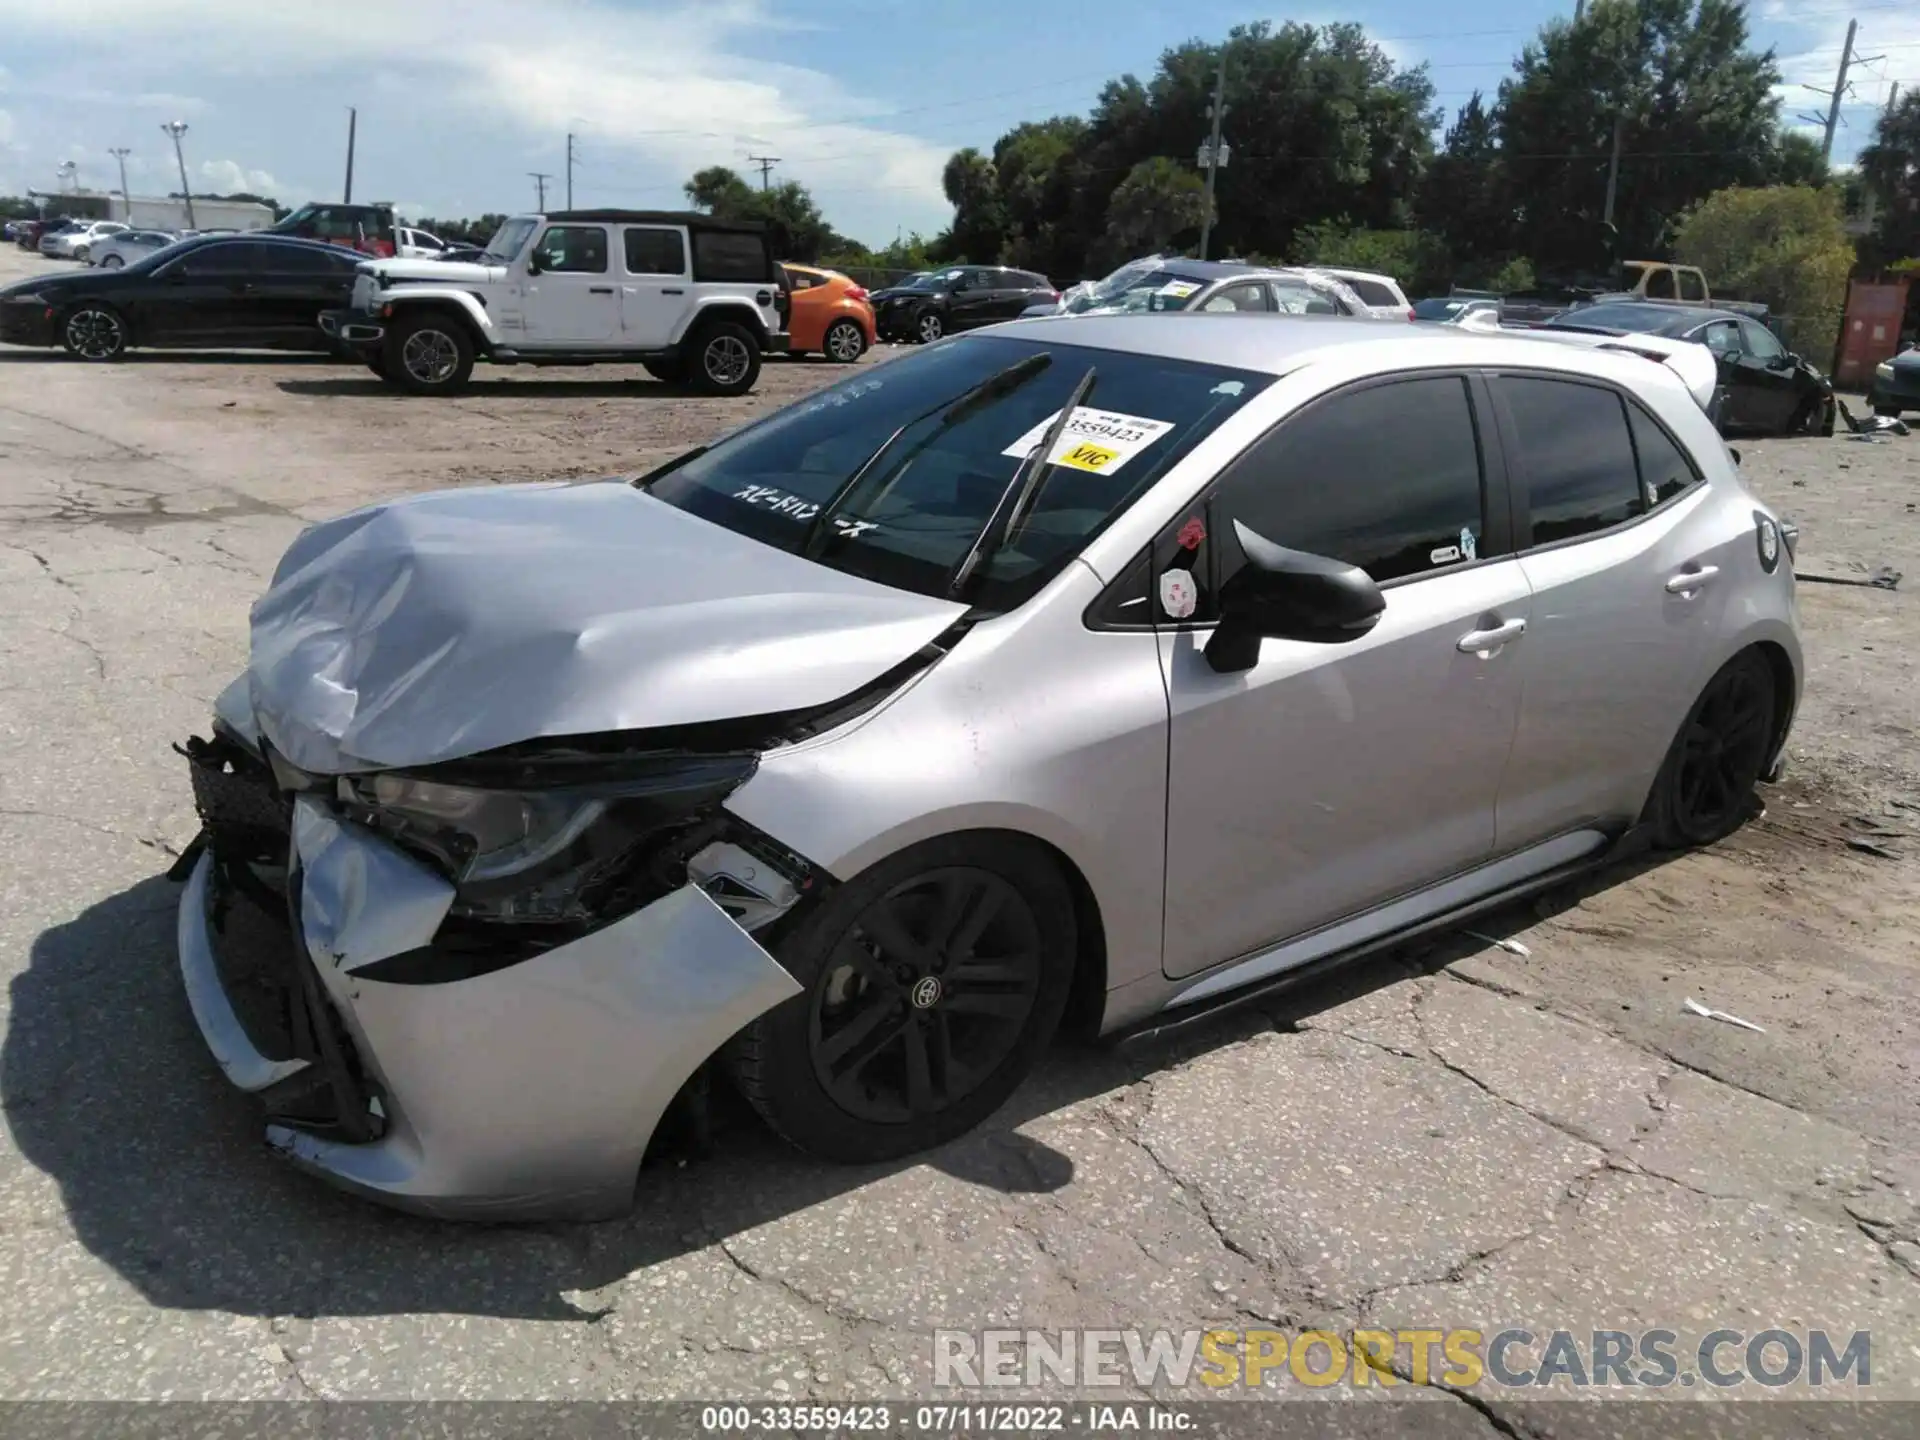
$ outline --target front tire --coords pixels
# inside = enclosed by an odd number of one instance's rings
[[[81,304],[62,318],[59,333],[61,346],[77,358],[95,363],[115,361],[123,356],[127,346],[126,323],[112,307],[96,304]]]
[[[382,376],[412,394],[455,394],[467,385],[475,362],[474,344],[463,323],[443,315],[430,312],[402,318],[388,331],[381,360],[386,368]]]
[[[73,251],[72,258],[77,262],[84,264],[88,263],[90,252],[90,248],[86,246],[79,246]]]
[[[823,353],[827,359],[836,363],[849,364],[856,363],[867,348],[865,333],[856,321],[842,318],[830,326],[823,337]]]
[[[945,1143],[978,1125],[1003,1104],[1041,1055],[1058,1026],[1070,989],[1077,940],[1073,899],[1056,863],[1042,847],[1024,837],[985,834],[941,837],[892,856],[834,892],[775,949],[804,992],[754,1020],[733,1044],[729,1061],[741,1092],[779,1136],[811,1154],[850,1164],[894,1159]]]
[[[743,395],[751,391],[759,376],[761,363],[758,337],[743,325],[730,321],[714,321],[702,328],[688,348],[690,382],[695,390],[708,396],[727,397]]]
[[[930,310],[921,312],[914,320],[914,334],[917,342],[923,344],[935,343],[944,336],[944,321],[939,313]]]
[[[1710,844],[1733,832],[1745,819],[1774,740],[1777,708],[1776,684],[1772,668],[1756,649],[1748,649],[1734,656],[1710,680],[1679,729],[1656,781],[1643,819],[1653,827],[1654,843],[1661,848],[1674,849]]]
[[[110,253],[100,261],[100,269],[118,269],[123,267],[126,262],[122,256],[116,253]]]

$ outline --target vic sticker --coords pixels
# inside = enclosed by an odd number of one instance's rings
[[[1054,464],[1102,474],[1118,471],[1133,457],[1176,428],[1169,422],[1077,406],[1050,458]],[[1054,412],[1006,447],[1001,454],[1022,459],[1041,442],[1059,412]]]

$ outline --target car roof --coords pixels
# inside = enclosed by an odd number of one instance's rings
[[[1327,274],[1344,278],[1357,278],[1395,286],[1399,284],[1393,277],[1385,273],[1323,265],[1311,267],[1322,271]]]
[[[309,239],[264,231],[236,232],[206,232],[177,241],[174,248],[182,253],[216,244],[242,240],[332,254],[359,254],[342,246]]]
[[[1334,353],[1378,352],[1384,362],[1403,354],[1405,366],[1525,364],[1606,374],[1642,374],[1645,362],[1529,337],[1528,332],[1484,333],[1443,326],[1388,325],[1367,317],[1184,312],[1154,314],[1041,317],[1019,320],[981,333],[1217,365],[1280,376]],[[1677,384],[1679,379],[1663,367],[1654,368]]]
[[[543,218],[550,223],[597,223],[662,224],[714,231],[761,234],[765,233],[765,225],[757,221],[722,220],[708,214],[691,212],[603,209],[548,212],[544,217],[530,215],[522,218]]]
[[[1676,336],[1715,321],[1751,321],[1752,317],[1721,309],[1660,303],[1656,301],[1601,301],[1595,304],[1568,311],[1548,323],[1556,328],[1581,328],[1583,315],[1623,316],[1627,325],[1604,324],[1600,327],[1618,333],[1649,333]]]

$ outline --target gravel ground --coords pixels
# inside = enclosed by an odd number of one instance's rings
[[[714,1155],[650,1164],[631,1218],[593,1227],[456,1228],[395,1216],[327,1191],[271,1160],[248,1102],[225,1089],[198,1041],[173,972],[171,858],[194,832],[186,774],[168,744],[204,726],[216,690],[244,664],[246,608],[301,523],[398,490],[634,470],[827,381],[822,362],[770,363],[756,395],[730,403],[684,398],[626,369],[491,372],[455,401],[401,398],[355,367],[291,358],[175,355],[94,368],[34,352],[0,351],[0,1287],[0,1395],[11,1398],[820,1397],[928,1395],[934,1327],[1469,1326],[1871,1329],[1876,1394],[1920,1395],[1919,886],[1920,768],[1913,592],[1809,583],[1800,590],[1810,673],[1787,782],[1767,791],[1767,814],[1713,850],[1617,870],[1478,927],[1525,943],[1525,957],[1458,935],[1350,968],[1335,979],[1158,1045],[1057,1054],[984,1131],[914,1164],[843,1170],[796,1157],[724,1103]],[[1920,438],[1865,445],[1844,439],[1737,442],[1755,489],[1802,522],[1801,570],[1845,577],[1888,563],[1920,582]],[[1411,1384],[1449,1434],[1529,1433],[1546,1425],[1511,1393],[1481,1387],[1465,1400]],[[1687,995],[1758,1022],[1764,1035],[1686,1015]],[[5,249],[0,282],[44,264]]]

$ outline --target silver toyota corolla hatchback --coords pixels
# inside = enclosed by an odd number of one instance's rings
[[[1757,779],[1776,772],[1802,680],[1788,531],[1747,490],[1703,409],[1714,383],[1693,354],[1329,320],[1176,315],[1030,321],[949,341],[857,374],[637,480],[464,489],[380,504],[307,529],[252,612],[250,667],[218,700],[212,738],[187,745],[204,832],[180,868],[179,954],[191,1007],[224,1072],[263,1101],[273,1148],[343,1187],[431,1214],[603,1216],[630,1205],[641,1156],[668,1106],[713,1064],[796,1146],[843,1161],[899,1156],[955,1137],[1001,1105],[1070,1013],[1101,1033],[1164,1023],[1549,884],[1631,846],[1706,843],[1740,823]]]

